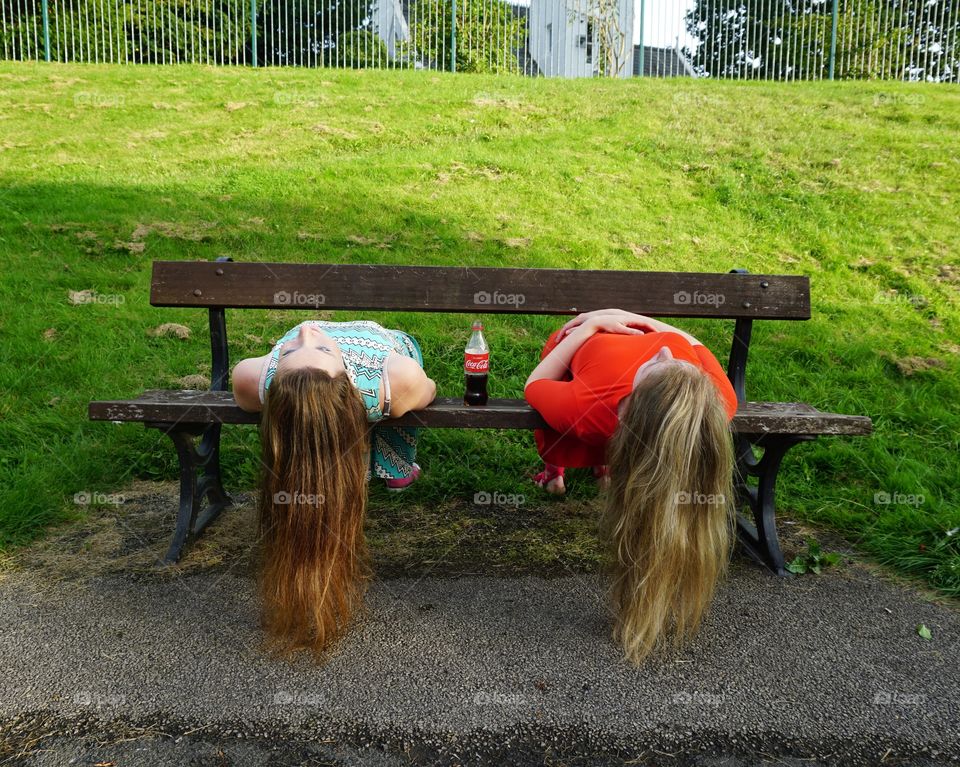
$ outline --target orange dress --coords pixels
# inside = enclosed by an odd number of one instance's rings
[[[539,454],[548,463],[565,467],[588,467],[606,464],[605,449],[618,424],[617,408],[620,401],[631,393],[634,377],[639,366],[656,355],[661,347],[667,346],[675,358],[689,361],[700,366],[716,385],[730,421],[737,411],[736,394],[727,376],[714,356],[702,345],[693,346],[680,334],[672,332],[652,332],[636,335],[599,332],[587,340],[573,356],[566,381],[539,379],[526,386],[524,394],[528,403],[540,413],[550,428],[535,430],[534,434]],[[541,360],[557,345],[558,330],[551,334],[541,354]]]

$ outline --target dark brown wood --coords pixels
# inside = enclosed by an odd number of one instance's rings
[[[145,392],[135,400],[90,402],[89,417],[93,420],[191,424],[255,424],[259,422],[259,414],[246,412],[239,408],[230,392],[154,390]],[[865,435],[871,433],[872,427],[869,417],[821,412],[803,403],[746,402],[741,405],[732,424],[736,433],[760,439],[768,435]],[[492,428],[533,429],[545,425],[541,417],[522,400],[492,399],[483,407],[466,407],[460,399],[440,398],[425,410],[412,412],[388,422],[397,425],[437,428]]]
[[[155,306],[298,309],[330,309],[574,315],[583,311],[614,307],[655,316],[802,320],[810,317],[809,278],[805,276],[683,272],[664,272],[335,264],[292,264],[183,261],[154,261],[150,303]]]
[[[805,403],[757,402],[745,402],[740,405],[733,421],[734,432],[762,443],[762,438],[771,435],[803,435],[820,436],[837,435],[858,436],[872,434],[872,422],[870,417],[823,412]]]

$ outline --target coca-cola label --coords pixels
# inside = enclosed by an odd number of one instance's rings
[[[472,353],[465,353],[464,360],[464,367],[465,373],[474,374],[487,374],[489,369],[489,353],[476,354]]]

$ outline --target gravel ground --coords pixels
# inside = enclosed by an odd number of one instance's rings
[[[936,603],[853,562],[818,576],[779,579],[737,558],[696,643],[676,658],[635,669],[623,663],[608,636],[608,617],[596,575],[378,579],[369,594],[367,615],[322,668],[303,658],[278,662],[260,652],[254,585],[248,572],[233,572],[228,564],[204,572],[154,576],[119,574],[48,581],[28,571],[9,572],[0,584],[0,763],[40,765],[275,764],[675,764],[679,765],[822,764],[946,765],[960,763],[958,646],[960,615],[953,603]],[[933,631],[929,642],[916,634],[921,622]]]

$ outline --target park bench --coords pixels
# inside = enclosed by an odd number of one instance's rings
[[[753,321],[810,319],[809,277],[790,275],[755,275],[738,268],[727,273],[663,272],[329,264],[240,263],[223,257],[215,262],[154,261],[150,301],[153,306],[208,309],[212,356],[211,386],[208,391],[150,390],[131,400],[90,402],[89,417],[94,420],[141,423],[167,433],[177,449],[180,469],[180,500],[175,532],[163,562],[176,563],[186,544],[200,534],[231,502],[222,485],[219,458],[222,424],[258,424],[259,414],[247,413],[237,406],[230,391],[226,309],[269,309],[380,310],[389,311],[571,315],[600,308],[616,307],[656,317],[729,319],[735,322],[727,372],[740,404],[731,426],[736,443],[737,537],[750,557],[780,575],[786,574],[775,522],[775,484],[783,456],[794,445],[824,435],[867,435],[873,427],[868,417],[821,412],[801,402],[750,402],[745,399],[745,374]],[[485,407],[467,407],[459,398],[439,398],[426,409],[405,414],[397,424],[434,428],[534,429],[545,425],[543,419],[522,400],[492,398]],[[752,520],[740,512],[746,507]]]

